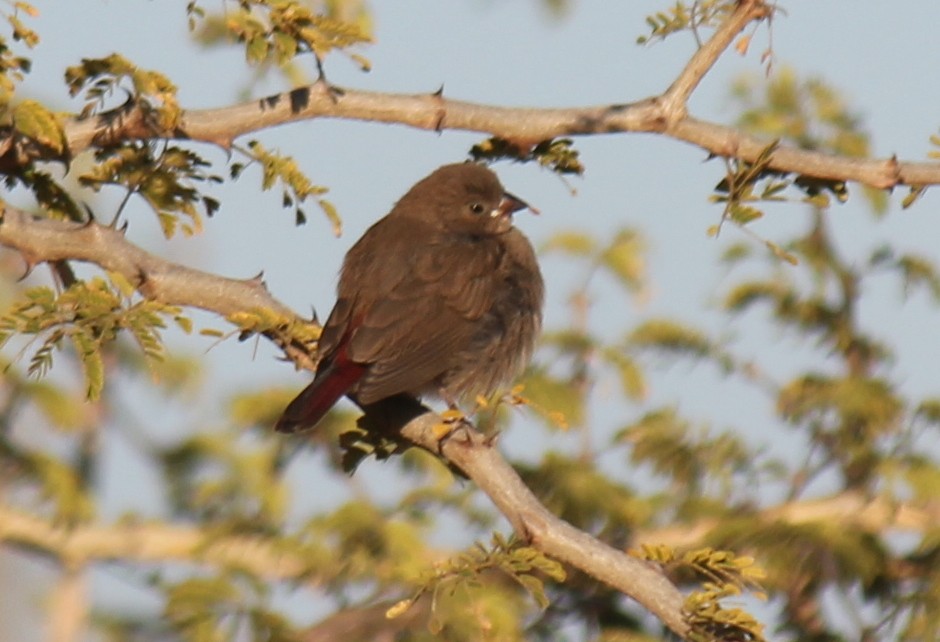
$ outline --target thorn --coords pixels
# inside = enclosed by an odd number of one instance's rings
[[[87,203],[83,202],[82,205],[85,210],[89,223],[95,221],[95,216],[93,210]]]
[[[320,324],[316,310],[312,305],[311,307],[311,312],[312,314],[311,318],[311,322],[315,324],[320,325]]]
[[[325,87],[331,99],[334,104],[338,103],[339,98],[343,96],[345,92],[341,89],[333,86],[326,78],[323,62],[319,55],[314,50],[313,54],[317,65],[318,77],[315,84],[319,84]]]
[[[444,99],[443,97],[444,87],[443,83],[436,91],[431,94],[431,97],[438,102],[438,108],[433,126],[433,130],[440,134],[443,130],[443,125],[446,115],[446,110],[444,106]]]
[[[264,281],[264,271],[262,270],[254,276],[246,279],[247,282],[259,285],[266,288]]]
[[[25,272],[17,279],[17,283],[24,281],[32,272],[36,264],[36,263],[24,255],[23,254]]]
[[[126,236],[127,231],[129,228],[129,221],[125,221],[120,227],[117,231],[123,236]]]

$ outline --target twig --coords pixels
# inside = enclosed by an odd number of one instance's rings
[[[53,593],[50,605],[49,626],[49,642],[78,642],[82,637],[88,616],[87,580],[84,568],[79,565],[67,565]]]
[[[741,0],[736,9],[731,15],[702,46],[698,48],[680,74],[660,99],[669,123],[685,117],[688,99],[708,72],[738,34],[751,22],[769,16],[772,10],[761,0]]]

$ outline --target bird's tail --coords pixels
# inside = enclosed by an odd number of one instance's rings
[[[284,433],[294,433],[314,428],[338,400],[361,378],[365,371],[365,367],[359,364],[346,362],[342,367],[330,366],[325,371],[319,372],[315,378],[287,407],[275,427],[276,431]]]

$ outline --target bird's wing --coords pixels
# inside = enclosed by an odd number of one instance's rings
[[[411,243],[408,265],[410,269],[396,275],[396,279],[374,297],[365,308],[350,338],[349,356],[356,362],[371,364],[358,385],[357,396],[362,403],[370,403],[400,392],[419,391],[455,365],[455,356],[472,341],[479,319],[492,305],[495,293],[494,273],[500,259],[498,243],[494,241],[425,243],[423,238],[420,243]]]

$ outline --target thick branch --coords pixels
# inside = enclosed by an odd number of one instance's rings
[[[380,93],[328,87],[324,82],[265,98],[223,108],[184,111],[181,127],[172,132],[155,132],[138,106],[130,105],[92,119],[70,119],[65,126],[69,149],[73,155],[95,146],[114,144],[123,140],[160,137],[196,140],[229,147],[237,137],[279,125],[318,118],[336,118],[400,124],[432,131],[448,129],[480,132],[515,141],[521,148],[554,137],[619,133],[656,132],[693,144],[713,155],[754,161],[771,142],[723,125],[702,121],[687,115],[686,104],[692,92],[738,33],[750,22],[769,16],[770,8],[761,0],[741,0],[733,13],[693,57],[668,90],[661,95],[630,103],[573,108],[508,108],[447,99],[438,93],[412,95]],[[867,160],[820,153],[781,144],[773,154],[769,168],[823,179],[852,181],[884,189],[902,185],[940,185],[940,163],[920,162],[901,162],[894,158]],[[0,158],[2,171],[12,171],[22,159]]]
[[[138,289],[143,296],[168,304],[200,308],[225,316],[255,308],[267,308],[292,318],[296,313],[270,295],[260,277],[241,280],[227,278],[175,264],[143,250],[127,240],[121,231],[92,222],[87,224],[35,218],[25,212],[9,206],[3,206],[0,216],[0,244],[19,251],[30,266],[36,263],[69,260],[91,262],[107,270],[119,273]]]
[[[239,568],[263,578],[299,580],[310,576],[309,561],[261,538],[242,536],[228,536],[203,532],[199,528],[152,523],[73,526],[58,524],[7,506],[0,505],[0,543],[19,545],[47,553],[63,561],[67,568],[85,562],[114,560],[118,561],[157,562],[178,561],[208,565],[217,568]]]
[[[0,203],[0,245],[19,251],[31,268],[36,263],[68,260],[89,262],[122,275],[146,298],[171,305],[200,308],[226,317],[235,313],[263,309],[271,310],[289,319],[296,318],[294,312],[270,294],[260,276],[247,279],[232,279],[172,263],[142,249],[127,240],[121,231],[92,222],[79,223],[36,218],[21,210]],[[300,368],[313,369],[315,365],[304,346],[296,344],[289,338],[265,332]]]
[[[900,532],[924,534],[940,521],[940,505],[917,507],[888,500],[882,497],[867,497],[852,490],[829,497],[812,500],[791,502],[756,513],[753,519],[769,524],[778,522],[796,525],[801,524],[836,522],[847,528],[857,529],[879,536]],[[708,544],[710,535],[725,522],[721,518],[705,518],[689,523],[639,531],[634,534],[633,541],[638,545],[644,543],[654,543],[680,548],[691,548]]]

